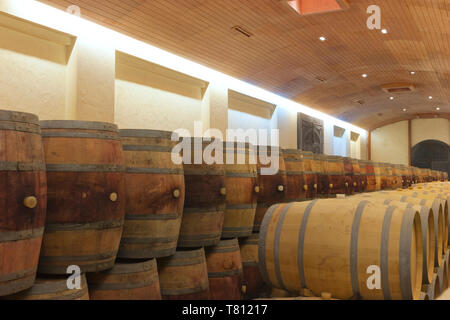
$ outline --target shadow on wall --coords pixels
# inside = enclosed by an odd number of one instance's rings
[[[421,142],[414,146],[411,151],[411,165],[421,168],[428,168],[434,170],[445,171],[450,173],[450,146],[445,143],[441,141],[435,140],[428,140]]]

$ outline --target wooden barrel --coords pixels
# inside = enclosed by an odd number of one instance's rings
[[[318,175],[316,171],[315,172],[314,160],[314,156],[312,152],[303,151],[304,167],[305,171],[304,172],[304,178],[307,186],[306,195],[306,199],[314,199],[317,197],[318,187]]]
[[[414,179],[414,184],[422,183],[423,182],[421,178],[421,173],[419,168],[415,167],[413,167]]]
[[[102,122],[72,121],[41,121],[42,133],[47,171],[48,193],[47,218],[39,263],[39,272],[47,274],[65,274],[68,266],[77,264],[83,272],[95,272],[111,268],[117,255],[125,213],[125,191],[122,146],[118,130],[116,125]]]
[[[366,162],[361,160],[357,160],[359,164],[360,168],[360,189],[359,187],[360,192],[365,192],[367,188],[368,179],[367,176],[367,167]]]
[[[45,221],[47,197],[47,189],[44,158],[38,117],[32,114],[0,110],[0,246],[0,296],[12,294],[29,288],[33,285],[36,274]]]
[[[361,174],[361,170],[360,163],[357,159],[351,159],[352,164],[353,168],[353,175],[354,173],[353,183],[354,193],[358,193],[363,192],[364,188],[363,190],[362,180],[363,181]]]
[[[209,289],[208,274],[204,249],[200,249],[185,251],[177,251],[174,256],[157,259],[158,263],[158,270],[162,299],[165,300],[205,300],[209,299]]]
[[[338,156],[326,156],[326,172],[328,176],[328,192],[327,190],[329,196],[333,196],[337,194],[345,194],[347,190],[345,184],[345,175],[344,162],[342,157]]]
[[[208,139],[196,138],[183,138],[183,142],[191,151],[191,156],[184,154],[183,164],[185,179],[186,194],[183,215],[178,243],[178,247],[198,248],[197,247],[216,245],[219,242],[222,234],[222,230],[226,205],[226,197],[227,191],[225,177],[225,167],[222,160],[223,153],[216,155],[210,144],[215,143],[218,149],[223,149],[221,141],[212,142]],[[211,150],[211,156],[216,157],[221,157],[219,163],[209,164],[202,160],[195,157],[196,150],[200,151],[199,155],[207,154]]]
[[[258,232],[265,213],[270,206],[276,203],[284,202],[286,198],[287,185],[286,170],[284,159],[281,149],[277,147],[257,146],[258,156],[258,184],[260,188],[260,191],[258,195],[256,212],[253,231]],[[278,162],[278,171],[274,174],[267,174],[271,172],[264,173],[263,169],[268,169],[271,165],[271,158]]]
[[[309,180],[309,175],[305,176],[305,169],[303,152],[301,150],[291,149],[282,149],[286,170],[287,183],[286,202],[303,201],[307,199],[307,193],[309,188],[311,184],[311,180]]]
[[[327,158],[325,155],[321,154],[313,154],[313,171],[315,171],[318,178],[318,186],[317,197],[321,198],[325,198],[328,197],[329,184],[329,180],[326,170],[327,172]]]
[[[46,274],[66,274],[67,266],[78,265],[83,272],[95,272],[108,269],[113,266],[119,246],[125,213],[125,194],[122,146],[117,126],[110,123],[77,121],[41,121],[45,157],[47,169],[48,193],[47,219],[39,263],[39,272]]]
[[[344,167],[345,181],[344,183],[346,192],[344,192],[348,195],[352,195],[354,192],[355,187],[354,187],[353,183],[355,179],[354,178],[352,159],[348,157],[344,157],[343,159]]]
[[[381,164],[377,162],[374,162],[373,165],[374,165],[375,181],[375,191],[379,191],[382,190],[382,171]]]
[[[423,285],[422,290],[429,298],[429,300],[434,300],[439,297],[441,293],[440,290],[440,281],[439,276],[436,272],[433,276],[433,278],[432,283],[427,285]]]
[[[221,240],[219,244],[215,246],[206,249],[206,257],[209,281],[210,297],[211,300],[241,300],[245,289],[243,286],[243,269],[241,259],[239,244],[237,238],[233,239]]]
[[[410,185],[411,187],[414,183],[414,171],[413,167],[408,166],[406,167],[407,169],[408,175],[407,175],[408,177],[409,182],[408,180],[409,187]]]
[[[257,196],[260,190],[257,179],[257,172],[256,153],[252,145],[227,141],[224,145],[225,181],[226,193],[226,206],[222,231],[222,238],[246,237],[252,234],[257,204]]]
[[[402,167],[403,166],[396,164],[394,165],[393,166],[394,187],[397,188],[403,188],[404,178],[403,180]]]
[[[372,198],[360,196],[359,198],[372,202],[389,206],[394,206],[402,210],[406,210],[411,208],[419,213],[422,227],[422,237],[423,259],[423,272],[422,283],[427,284],[431,283],[432,277],[434,272],[435,264],[437,261],[436,254],[441,251],[437,245],[436,239],[442,239],[442,231],[439,235],[438,231],[442,229],[443,219],[437,220],[441,229],[435,228],[435,218],[433,209],[427,206],[417,205],[411,203],[394,200],[372,197]]]
[[[384,192],[373,193],[361,195],[361,198],[370,197],[380,198],[386,200],[403,202],[430,207],[433,211],[434,216],[435,236],[435,244],[436,248],[435,255],[435,267],[440,266],[442,261],[442,254],[445,242],[445,238],[444,234],[445,230],[445,215],[442,201],[438,197],[432,198],[433,197],[425,198],[415,198],[410,195],[398,192],[392,191],[388,192],[384,191]],[[385,201],[385,204],[389,204],[389,201]]]
[[[117,261],[112,269],[97,273],[91,273],[87,274],[87,278],[89,286],[89,295],[91,300],[161,300],[160,289],[156,259],[145,261],[123,260]]]
[[[123,232],[117,257],[133,259],[149,259],[155,257],[162,257],[174,254],[176,250],[180,228],[184,202],[185,189],[184,184],[184,176],[182,164],[175,164],[171,158],[173,149],[177,142],[171,140],[172,132],[148,130],[120,130],[123,146],[125,169],[126,203],[126,213]]]
[[[70,276],[43,276],[37,277],[35,283],[31,288],[14,295],[3,297],[7,300],[89,300],[89,293],[85,274],[82,274],[80,280],[80,289],[75,288],[70,290],[68,286],[68,281],[73,284],[68,278]]]
[[[316,296],[323,292],[328,292],[338,299],[360,298],[365,299],[403,299],[407,300],[419,298],[422,280],[422,237],[420,215],[412,209],[405,210],[364,201],[344,199],[328,199],[306,202],[275,205],[270,208],[261,226],[259,249],[260,268],[264,279],[271,285],[297,294],[303,288],[309,288]],[[379,266],[381,273],[381,289],[369,289],[367,283],[369,276],[366,270],[373,266]]]
[[[392,188],[392,171],[389,164],[387,163],[380,163],[381,173],[381,190],[391,190]]]
[[[243,272],[244,284],[246,288],[245,297],[247,299],[253,299],[259,297],[266,296],[269,292],[269,288],[263,281],[259,270],[258,253],[258,249],[259,233],[253,233],[250,237],[246,238],[240,239],[239,243],[241,252],[241,257],[243,268]]]
[[[365,172],[364,176],[363,181],[365,181],[365,191],[369,192],[376,191],[376,180],[374,164],[372,161],[359,160],[359,163],[365,166]]]

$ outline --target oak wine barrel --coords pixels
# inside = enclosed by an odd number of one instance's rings
[[[304,176],[306,187],[306,200],[310,199],[314,199],[317,197],[318,189],[318,174],[315,170],[314,161],[314,155],[312,152],[304,151],[303,150],[304,170]]]
[[[10,111],[0,110],[0,246],[0,296],[9,295],[30,288],[33,284],[35,279],[45,222],[47,198],[47,187],[44,158],[38,117],[32,114]]]
[[[326,156],[326,171],[328,178],[328,195],[333,196],[337,194],[345,194],[347,190],[345,184],[345,175],[344,162],[342,157],[338,156]]]
[[[291,149],[283,149],[284,160],[286,168],[287,186],[286,198],[286,202],[298,201],[302,201],[306,200],[307,196],[307,192],[311,183],[308,178],[308,176],[305,176],[305,169],[303,152],[301,150]]]

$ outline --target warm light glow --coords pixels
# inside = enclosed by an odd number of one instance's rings
[[[199,64],[130,37],[71,14],[34,0],[1,0],[0,5],[0,10],[7,13],[32,22],[54,29],[79,37],[93,38],[98,42],[122,52],[208,82],[217,82],[235,91],[279,106],[292,108],[298,112],[302,112],[352,131],[366,135],[368,131],[288,99],[282,97],[273,93]]]
[[[403,112],[406,112],[408,110],[405,108],[404,107]]]
[[[413,71],[410,72],[411,75],[415,75],[417,73]]]
[[[390,100],[394,100],[394,96],[393,98],[391,95]]]
[[[388,32],[388,30],[387,29],[383,29],[380,31],[384,34],[387,34]]]
[[[363,79],[364,78],[367,78],[368,75],[366,74],[362,74]]]
[[[319,38],[321,41],[326,41],[326,37],[322,36]]]
[[[431,96],[427,97],[431,100],[434,98]]]
[[[440,111],[440,107],[436,107],[436,110],[439,111]]]

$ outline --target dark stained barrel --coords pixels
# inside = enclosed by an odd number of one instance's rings
[[[223,154],[223,141],[217,141],[214,151],[214,142],[207,139],[197,138],[183,138],[183,140],[191,150],[191,156],[184,155],[183,165],[185,177],[185,188],[186,192],[184,209],[179,239],[178,242],[178,247],[198,248],[196,247],[215,245],[220,241],[224,219],[224,214],[226,206],[226,191],[225,167],[222,160]],[[199,151],[198,155],[207,153],[214,157],[220,158],[219,163],[208,164],[201,159],[195,159],[196,150]],[[220,150],[222,154],[215,154],[215,150]]]
[[[313,168],[318,178],[318,188],[317,197],[324,198],[328,197],[329,183],[329,178],[326,171],[327,171],[327,158],[325,155],[321,154],[314,154],[313,157]]]
[[[345,190],[347,195],[352,195],[354,192],[355,187],[354,187],[353,183],[355,179],[354,178],[353,166],[352,163],[351,158],[347,157],[343,158],[344,169],[344,173],[345,175],[344,180]]]
[[[345,194],[347,190],[345,184],[345,172],[343,158],[339,156],[326,156],[326,171],[328,178],[328,195],[333,196],[337,194]]]
[[[260,190],[257,179],[257,166],[255,150],[249,143],[225,142],[224,145],[225,180],[226,192],[226,207],[222,232],[222,238],[245,237],[251,235],[255,218],[257,202],[257,197]]]
[[[238,240],[236,239],[223,240],[217,245],[206,249],[206,257],[208,273],[210,293],[210,300],[241,300],[243,296],[243,274],[242,265]]]
[[[257,146],[258,172],[258,184],[260,188],[257,201],[257,206],[253,231],[258,232],[262,220],[267,210],[272,204],[284,202],[286,198],[287,181],[285,164],[282,152],[279,147],[263,146]],[[264,171],[269,169],[272,164],[272,160],[278,162],[278,166],[274,165],[275,172]]]
[[[362,178],[361,173],[361,169],[359,161],[356,159],[351,159],[352,164],[353,168],[353,176],[354,174],[353,183],[354,193],[358,193],[363,192]]]
[[[42,121],[41,124],[47,172],[48,188],[48,203],[46,224],[39,264],[39,272],[46,274],[66,274],[67,266],[78,265],[83,272],[95,272],[108,269],[113,266],[119,247],[125,213],[125,191],[122,146],[117,126],[110,123],[78,121]]]
[[[259,269],[258,260],[258,249],[259,233],[253,233],[250,237],[241,239],[239,240],[239,244],[241,252],[241,257],[243,268],[243,274],[245,290],[245,299],[253,299],[265,296],[269,294],[270,288],[265,284],[263,280]]]
[[[0,110],[0,261],[0,296],[12,294],[29,288],[33,285],[36,273],[45,220],[47,196],[47,188],[43,150],[40,133],[39,118],[33,114]]]
[[[365,174],[367,183],[366,186],[366,191],[370,192],[375,191],[376,191],[376,177],[374,163],[371,161],[367,161],[359,160],[361,161],[359,162],[364,164],[366,169],[366,173]]]
[[[126,213],[123,232],[119,250],[118,257],[132,259],[146,259],[171,255],[175,253],[179,235],[185,195],[184,176],[182,164],[175,164],[172,160],[172,150],[177,143],[171,140],[172,132],[148,130],[120,130],[124,152],[126,197]],[[175,133],[174,138],[178,138]]]
[[[308,181],[308,177],[305,177],[305,168],[304,164],[303,153],[301,150],[291,149],[283,149],[284,160],[286,168],[287,187],[286,198],[286,202],[300,201],[304,201],[307,197],[307,193],[310,186],[308,186],[312,183]]]
[[[185,251],[177,251],[174,256],[157,259],[162,299],[165,300],[205,300],[209,299],[209,289],[208,274],[204,249],[200,249]]]
[[[359,191],[361,192],[365,192],[367,188],[368,179],[367,178],[367,166],[365,161],[361,160],[357,160],[359,164],[360,170],[360,178]]]
[[[318,175],[314,168],[314,156],[312,152],[303,151],[304,167],[305,171],[304,172],[304,177],[307,188],[306,193],[306,199],[313,199],[317,197],[318,187]]]
[[[161,300],[160,289],[156,259],[145,261],[123,260],[117,261],[112,269],[97,273],[91,273],[87,274],[89,290],[89,295],[91,300]]]
[[[71,289],[68,288],[68,281],[74,284],[73,281],[69,280],[69,276],[41,276],[37,278],[33,286],[29,289],[11,296],[3,297],[7,300],[89,300],[89,293],[85,274],[81,274],[79,279],[80,285],[79,289],[75,288]]]

